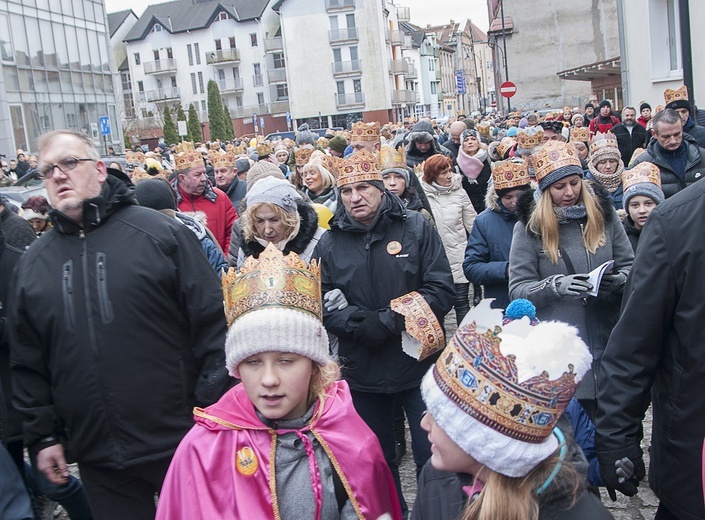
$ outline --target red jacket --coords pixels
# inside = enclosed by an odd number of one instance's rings
[[[177,194],[178,198],[177,203],[179,211],[189,214],[193,214],[197,212],[203,212],[207,219],[204,223],[213,234],[222,251],[228,252],[231,233],[231,228],[238,215],[229,197],[221,190],[207,183],[204,193],[198,196],[193,196],[183,191],[180,186],[176,183]]]
[[[608,123],[602,123],[601,121],[603,118],[598,115],[591,120],[589,127],[591,136],[593,136],[598,132],[605,133],[609,132],[612,128],[620,123],[619,119],[612,115],[609,116],[610,122]]]

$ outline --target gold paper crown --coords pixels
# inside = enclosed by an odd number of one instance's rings
[[[527,166],[523,160],[515,159],[512,160],[496,162],[492,174],[493,184],[495,191],[516,188],[522,186],[530,185],[530,179]]]
[[[630,169],[624,171],[622,175],[623,189],[625,191],[630,187],[636,184],[643,183],[651,183],[661,188],[661,179],[660,170],[658,166],[650,162],[642,162]]]
[[[210,149],[213,150],[217,151],[221,150],[221,146],[220,142],[216,140],[210,143]]]
[[[570,131],[570,141],[578,141],[583,142],[587,144],[590,140],[590,134],[589,127],[573,127]]]
[[[633,163],[637,160],[639,156],[645,152],[645,149],[640,147],[640,148],[635,149],[629,161],[628,167],[631,167]]]
[[[393,311],[405,317],[405,330],[411,337],[418,341],[420,347],[418,361],[421,361],[445,347],[445,336],[442,328],[432,309],[420,293],[414,291],[390,301],[390,307]]]
[[[425,161],[421,163],[414,165],[413,169],[417,177],[421,177],[423,174],[425,163]]]
[[[667,89],[664,92],[664,98],[666,105],[672,102],[682,100],[688,101],[689,100],[687,87],[684,85],[677,90]]]
[[[537,147],[541,145],[543,141],[544,133],[542,129],[541,129],[532,134],[524,131],[518,132],[516,137],[517,143],[518,148],[527,149],[532,149]]]
[[[226,318],[228,327],[238,318],[252,311],[268,308],[285,308],[307,313],[322,321],[322,310],[320,269],[315,258],[309,266],[295,253],[291,252],[285,256],[271,242],[257,258],[251,256],[246,259],[239,274],[233,267],[223,274],[222,281]]]
[[[589,148],[591,156],[597,151],[609,147],[618,148],[618,144],[617,139],[615,135],[609,132],[606,133],[598,132],[593,138],[590,144]]]
[[[517,145],[517,140],[511,137],[504,137],[497,146],[496,150],[500,158],[505,158],[511,149],[513,147]]]
[[[235,146],[231,143],[227,143],[225,146],[225,150],[226,152],[233,151],[234,147]]]
[[[328,155],[324,155],[320,160],[320,162],[324,168],[330,172],[335,178],[337,180],[339,176],[339,169],[342,162],[342,158],[335,157]]]
[[[210,159],[213,167],[215,168],[230,167],[234,167],[236,162],[235,155],[231,150],[227,152],[217,152],[211,155]]]
[[[406,154],[405,146],[399,146],[396,150],[391,146],[381,146],[380,150],[376,152],[377,159],[381,170],[382,171],[394,168],[399,169],[407,169]]]
[[[571,144],[558,141],[548,141],[541,147],[537,153],[532,156],[532,162],[538,183],[546,176],[560,168],[576,166],[582,171],[581,163],[576,151],[575,147]]]
[[[316,143],[319,148],[324,149],[328,147],[329,143],[329,139],[328,139],[324,137],[319,137]]]
[[[383,181],[380,169],[375,155],[366,150],[361,150],[344,159],[343,159],[339,169],[338,186],[341,187],[345,185],[359,182],[372,181]]]
[[[352,128],[350,141],[380,141],[380,126],[379,122],[366,123],[359,121],[353,124]]]
[[[314,150],[313,148],[298,148],[294,150],[295,162],[296,166],[305,166],[308,162]]]
[[[664,110],[664,106],[662,105],[658,105],[655,110],[654,115]]]
[[[127,151],[125,155],[125,160],[127,164],[138,165],[145,165],[145,156],[143,152],[137,152]]]
[[[272,145],[267,141],[259,141],[256,148],[259,159],[266,157],[274,153]]]
[[[490,125],[487,123],[482,123],[477,126],[478,133],[482,136],[485,137],[489,137],[490,131]]]
[[[233,152],[236,156],[246,154],[247,149],[247,145],[245,141],[241,141],[239,145],[235,146],[236,145],[233,145],[232,150]]]
[[[193,143],[187,142],[183,142],[177,145],[177,153],[174,158],[177,171],[184,170],[199,166],[203,166],[203,159],[201,154],[194,149]]]

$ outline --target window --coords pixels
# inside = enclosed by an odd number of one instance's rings
[[[203,75],[201,71],[199,71],[198,74],[198,78],[200,93],[203,94],[204,92],[204,88]]]
[[[429,71],[435,71],[435,60],[431,59],[428,60],[429,67]]]
[[[171,87],[173,88],[177,88],[176,76],[171,76]]]
[[[281,84],[276,86],[277,100],[279,101],[284,100],[288,100],[288,86],[285,84]]]
[[[140,54],[138,53],[134,53],[134,57],[135,65],[140,65],[141,63],[140,58]]]
[[[678,19],[679,20],[677,0],[649,0],[649,11],[650,27],[652,74],[654,79],[673,77],[681,75],[680,53],[680,39]]]
[[[350,56],[350,60],[355,62],[359,59],[358,52],[358,47],[356,46],[352,46],[349,48]]]
[[[192,92],[194,95],[198,93],[197,88],[196,78],[196,74],[195,73],[191,73],[192,91]]]
[[[338,17],[336,16],[330,16],[329,18],[332,31],[335,32],[339,29],[338,21]]]
[[[230,49],[235,49],[236,47],[236,42],[235,37],[229,37],[229,45]]]
[[[169,59],[173,59],[173,53],[172,48],[166,48],[167,56]]]
[[[353,81],[353,90],[355,93],[359,93],[362,91],[361,88],[361,81],[360,79],[356,79],[354,80]]]
[[[341,53],[341,49],[339,48],[335,48],[334,50],[333,48],[334,62],[336,63],[340,63],[342,60]]]
[[[222,46],[221,41],[220,39],[217,39],[213,42],[215,42],[215,49],[218,51],[222,50]]]
[[[138,91],[140,92],[144,92],[144,86],[143,81],[137,81]]]
[[[199,47],[199,43],[194,43],[194,51],[196,58],[196,64],[199,65],[201,64],[201,59]]]
[[[157,61],[160,59],[159,50],[153,50],[154,60]]]
[[[5,41],[10,39],[6,37],[1,39],[0,40],[0,58],[4,61],[13,61],[13,55],[11,41]],[[8,20],[5,15],[0,15],[0,34],[6,35],[10,35]]]
[[[262,93],[258,93],[257,96],[257,102],[260,106],[264,104],[264,94]]]
[[[430,85],[430,90],[431,94],[436,95],[437,93],[437,83],[433,82]]]
[[[130,78],[129,70],[127,71],[123,71],[120,73],[121,79],[121,85],[123,92],[132,90],[131,89]]]
[[[225,73],[224,69],[218,69],[218,79],[221,80],[225,80]]]
[[[354,28],[355,26],[355,15],[352,13],[346,15],[346,19],[347,27],[350,28]]]
[[[240,76],[239,67],[235,67],[231,70],[233,70],[233,77],[236,81],[240,79]]]
[[[163,28],[160,24],[155,24],[152,29],[152,32],[156,32],[154,33],[160,32],[164,29]]]
[[[260,75],[261,73],[261,67],[260,63],[254,63],[253,66],[254,74],[256,75]]]
[[[251,46],[253,47],[257,47],[258,45],[257,38],[257,34],[255,33],[251,33],[250,36],[251,42]]]
[[[243,103],[242,96],[238,95],[235,97],[236,107],[241,108],[243,107]]]
[[[205,100],[201,100],[201,110],[202,112],[206,112],[207,110],[207,105]]]
[[[187,44],[187,50],[189,66],[193,66],[193,57],[192,46],[191,44]]]
[[[223,11],[221,11],[218,16],[217,20],[220,21],[225,20],[232,19],[232,18],[227,12]]]
[[[345,93],[345,86],[343,81],[338,81],[337,83],[336,81],[337,93],[339,95],[344,95]]]
[[[274,68],[284,68],[285,66],[285,61],[284,54],[282,53],[274,53],[273,56]]]

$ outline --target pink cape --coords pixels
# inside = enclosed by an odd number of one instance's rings
[[[275,458],[276,431],[265,426],[257,415],[241,384],[229,391],[215,404],[203,410],[194,409],[196,424],[184,438],[177,449],[162,487],[156,520],[280,519],[279,510],[286,507],[276,501],[276,470],[270,462]],[[319,401],[311,421],[301,432],[311,431],[324,448],[341,480],[360,519],[376,519],[386,513],[393,519],[401,519],[401,511],[393,479],[376,437],[355,411],[347,383],[339,380],[329,389],[325,399]]]

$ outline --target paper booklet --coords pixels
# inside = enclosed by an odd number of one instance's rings
[[[604,273],[611,269],[614,263],[614,260],[609,260],[588,273],[588,282],[592,284],[592,289],[586,293],[591,296],[597,296],[599,288],[600,283]]]

